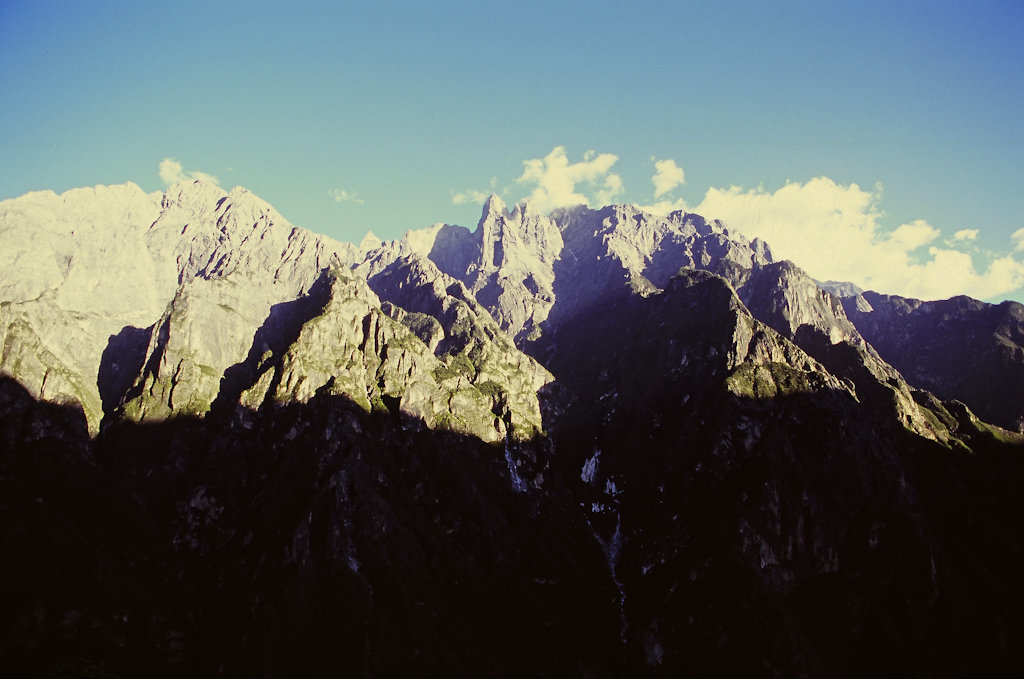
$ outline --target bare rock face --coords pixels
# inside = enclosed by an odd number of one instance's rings
[[[914,389],[897,370],[890,366],[864,338],[847,316],[841,299],[822,288],[802,270],[791,262],[785,261],[748,269],[729,266],[721,267],[752,314],[769,325],[813,356],[838,378],[846,381],[862,402],[883,410],[922,437],[948,442],[951,434],[929,415],[914,396]]]
[[[635,296],[627,287],[608,300],[608,304],[567,322],[554,336],[556,349],[552,362],[555,372],[584,394],[583,402],[597,401],[601,412],[637,414],[656,407],[660,401],[687,400],[711,389],[723,388],[742,397],[764,398],[796,392],[830,390],[854,396],[851,388],[793,342],[751,315],[727,280],[703,270],[683,269],[666,286],[664,291],[644,297]],[[801,379],[775,382],[773,375],[780,373],[772,366],[783,366]],[[585,347],[581,361],[574,354],[578,347]]]
[[[557,211],[552,215],[564,235],[565,249],[557,270],[556,292],[558,308],[553,313],[556,319],[552,324],[586,310],[608,292],[617,290],[624,283],[642,296],[663,289],[682,267],[714,270],[727,264],[743,268],[763,265],[771,261],[771,253],[761,241],[749,242],[739,234],[732,233],[719,221],[709,222],[699,216],[678,211],[664,217],[645,213],[635,206],[617,205],[595,210],[581,206]]]
[[[161,238],[165,251],[169,240],[173,245],[173,255],[180,283],[192,278],[219,278],[235,271],[243,271],[255,279],[281,286],[276,296],[282,299],[294,298],[308,290],[324,268],[336,262],[350,263],[356,255],[356,248],[292,225],[267,203],[239,186],[227,194],[218,187],[200,182],[172,186],[163,198],[161,216],[153,226],[154,239]]]
[[[465,303],[442,322],[425,313],[410,312],[388,303],[386,312],[364,280],[341,268],[327,273],[328,296],[319,314],[304,323],[296,339],[281,356],[266,355],[257,371],[257,382],[240,396],[243,404],[254,407],[270,403],[306,402],[317,394],[346,396],[365,409],[399,413],[420,420],[429,428],[443,428],[475,436],[490,443],[510,438],[529,439],[542,430],[536,391],[545,382],[536,385],[513,367],[501,363],[511,345],[495,348],[490,337],[477,337],[454,350],[436,355],[437,338],[430,333],[446,334],[456,342],[461,324],[472,328],[472,313]],[[437,301],[450,309],[461,301],[444,295]]]
[[[465,285],[441,272],[431,261],[415,255],[393,261],[383,269],[376,265],[367,267],[369,284],[381,298],[391,302],[394,316],[433,345],[433,352],[443,365],[438,374],[458,384],[466,380],[479,390],[492,396],[494,406],[518,438],[526,439],[543,430],[537,392],[553,379],[550,373],[533,359],[520,352],[483,306],[479,304]],[[426,319],[436,319],[437,325],[425,323]],[[443,337],[437,332],[437,328],[443,329]]]
[[[735,272],[733,280],[734,286],[748,308],[757,316],[787,337],[793,337],[801,326],[810,326],[824,333],[833,344],[841,341],[864,342],[855,328],[847,318],[839,298],[823,290],[804,272],[790,261],[784,261]]]
[[[97,313],[151,315],[164,305],[160,297],[168,282],[158,278],[147,238],[149,228],[159,214],[160,194],[147,194],[134,184],[117,186],[74,189],[59,196],[50,191],[36,192],[0,203],[0,268],[4,273],[0,288],[0,300],[18,303],[37,299],[47,293],[59,307]]]
[[[149,238],[149,228],[159,213],[159,195],[146,194],[134,184],[119,186],[71,190],[59,196],[51,192],[38,192],[0,203],[0,268],[3,272],[0,294],[0,372],[17,377],[33,396],[60,403],[77,404],[85,411],[91,429],[95,431],[103,414],[96,378],[107,339],[127,325],[148,326],[158,317],[177,281],[159,268]]]
[[[109,335],[120,328],[106,317],[94,314],[69,314],[50,298],[19,303],[15,302],[0,303],[0,337],[3,343],[0,355],[0,372],[6,375],[18,375],[18,380],[37,399],[80,407],[94,429],[102,416],[102,403],[95,381],[95,371],[99,366],[103,347]]]
[[[790,262],[773,262],[770,248],[760,240],[748,241],[721,223],[678,211],[664,217],[648,214],[633,206],[608,206],[597,211],[583,206],[555,211],[549,218],[535,213],[527,202],[510,211],[493,195],[485,204],[476,232],[444,224],[408,234],[401,240],[371,251],[357,269],[370,280],[400,258],[413,253],[425,256],[447,274],[464,283],[517,345],[549,365],[559,327],[619,294],[624,287],[642,297],[661,292],[681,269],[706,270],[725,277],[753,316],[803,348],[868,401],[889,412],[921,436],[946,441],[949,435],[922,411],[905,379],[877,354],[848,319],[840,299],[821,289],[815,281]]]
[[[493,441],[529,438],[543,429],[536,392],[551,376],[517,350],[464,286],[450,296],[451,278],[431,289],[430,310],[405,309],[388,302],[386,312],[365,281],[347,272],[361,251],[293,226],[268,204],[240,187],[228,192],[199,180],[174,185],[160,198],[131,186],[72,191],[61,197],[45,192],[6,202],[0,210],[9,268],[17,274],[5,279],[0,321],[4,334],[2,366],[39,398],[82,407],[94,433],[105,413],[147,423],[181,416],[201,417],[237,403],[254,409],[266,403],[305,402],[320,391],[349,397],[369,410],[378,407],[419,417],[430,427],[447,427]],[[418,282],[441,280],[445,275],[428,263],[429,271],[416,271]],[[482,219],[484,235],[497,227]]]
[[[243,361],[248,353],[255,333],[269,313],[272,301],[241,272],[218,278],[194,278],[182,285],[162,316],[152,329],[143,369],[125,404],[123,415],[137,421],[154,420],[159,421],[181,414],[202,416],[208,413],[221,388],[222,377],[229,367]]]
[[[93,432],[97,431],[105,410],[115,407],[132,380],[117,363],[126,354],[141,353],[147,342],[148,384],[139,383],[130,411],[140,416],[158,417],[185,410],[205,413],[215,395],[220,372],[252,338],[271,305],[303,295],[331,261],[352,261],[356,249],[292,226],[271,207],[242,188],[227,193],[213,184],[197,181],[174,185],[162,196],[144,193],[135,185],[72,190],[62,195],[42,191],[0,204],[0,238],[5,276],[0,292],[0,326],[5,348],[0,363],[5,374],[15,376],[34,396],[81,406]],[[194,382],[194,389],[174,407],[171,384],[176,378]],[[213,341],[210,355],[202,359],[195,353],[207,351],[189,342]],[[222,333],[216,331],[211,322],[223,323]],[[163,342],[172,344],[165,356]]]
[[[872,292],[842,298],[842,302],[850,318],[872,346],[913,384],[943,398],[963,401],[986,420],[1015,431],[1024,431],[1024,305],[1009,301],[996,305],[961,296],[945,300],[928,302]]]
[[[725,277],[753,318],[764,323],[801,348],[863,404],[922,437],[948,444],[956,435],[925,405],[932,402],[878,354],[849,319],[843,303],[790,262],[774,262],[768,244],[732,233],[724,224],[680,211],[661,218],[630,206],[611,206],[598,210],[581,207],[557,210],[549,217],[536,214],[528,204],[516,205],[511,212],[493,195],[486,203],[476,231],[445,225],[409,233],[401,240],[370,250],[355,270],[366,277],[382,297],[403,308],[438,314],[436,301],[410,300],[409,292],[372,283],[399,261],[413,255],[428,259],[448,277],[462,282],[520,348],[553,369],[556,354],[566,351],[564,339],[559,347],[559,328],[602,307],[625,288],[641,298],[660,293],[681,269],[706,270]],[[441,298],[449,282],[438,283],[432,297]],[[421,272],[420,281],[438,277],[435,272]]]
[[[517,341],[537,336],[555,300],[553,288],[555,263],[562,251],[563,241],[559,229],[550,218],[536,211],[527,203],[515,205],[509,212],[498,198],[492,195],[485,205],[475,236],[481,240],[480,256],[471,261],[464,276],[456,276],[462,279],[503,329]]]
[[[527,204],[516,205],[510,212],[497,196],[492,195],[485,204],[476,230],[472,232],[462,226],[438,225],[409,233],[402,239],[370,251],[360,269],[368,277],[400,258],[415,254],[430,261],[444,274],[462,283],[486,309],[503,330],[518,341],[538,335],[553,303],[553,268],[563,246],[561,233],[553,221]]]
[[[414,254],[430,260],[443,274],[462,282],[499,325],[522,349],[538,341],[558,324],[597,303],[624,282],[643,295],[661,289],[683,266],[716,270],[726,264],[747,269],[772,262],[771,250],[760,240],[749,242],[717,221],[708,222],[698,215],[676,212],[666,217],[648,214],[634,206],[620,205],[595,210],[582,206],[554,211],[549,217],[538,212],[528,201],[508,208],[493,194],[485,203],[475,232],[460,226],[440,225],[408,233],[401,239],[369,251],[357,269],[369,279],[396,260]]]

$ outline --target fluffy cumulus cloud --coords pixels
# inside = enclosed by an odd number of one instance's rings
[[[600,186],[595,195],[597,203],[603,206],[613,203],[617,197],[623,194],[625,190],[623,182],[620,176],[616,174],[607,174]]]
[[[841,185],[825,177],[819,177],[802,184],[792,182],[773,192],[761,188],[749,190],[734,186],[726,189],[711,188],[694,211],[708,218],[718,218],[749,237],[760,237],[769,243],[777,259],[791,259],[817,278],[850,281],[869,289],[927,299],[938,299],[962,293],[985,299],[1015,291],[1024,285],[1024,264],[1010,256],[992,259],[979,271],[971,254],[950,246],[929,246],[940,234],[939,230],[922,220],[916,220],[887,232],[880,224],[882,214],[878,206],[882,189],[864,190],[855,184]],[[1024,249],[1023,229],[1013,236],[1018,249]],[[959,232],[952,242],[973,240],[974,236]]]
[[[343,189],[338,188],[329,191],[328,194],[336,203],[351,202],[359,204],[363,204],[365,201],[359,197],[355,192],[351,192]]]
[[[624,192],[623,182],[620,176],[610,171],[619,158],[607,153],[597,154],[593,151],[586,151],[581,162],[569,163],[564,146],[557,146],[545,158],[524,160],[524,171],[516,182],[532,188],[526,199],[540,210],[546,212],[555,208],[595,202],[602,204],[611,203]],[[578,189],[579,185],[585,185],[592,193],[594,201]]]
[[[219,184],[219,180],[214,176],[204,172],[196,171],[185,172],[181,163],[177,160],[168,156],[159,163],[158,172],[161,181],[168,186],[184,181],[200,180],[215,184]]]
[[[471,189],[459,192],[452,191],[451,201],[454,205],[473,204],[483,204],[489,197],[490,194],[476,190]]]
[[[685,183],[685,175],[683,169],[677,165],[673,159],[656,160],[652,158],[654,161],[656,171],[651,180],[655,188],[654,196],[655,200],[669,193],[677,187]]]
[[[954,233],[953,238],[954,241],[964,242],[969,241],[974,241],[978,239],[979,233],[979,229],[962,229]]]
[[[940,231],[923,220],[914,220],[913,222],[899,226],[887,237],[895,246],[904,251],[909,252],[922,247],[933,241],[940,235]]]
[[[1014,251],[1024,251],[1024,228],[1021,228],[1013,233],[1011,237],[1014,247]]]

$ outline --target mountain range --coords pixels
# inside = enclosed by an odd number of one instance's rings
[[[1016,674],[1024,667],[1024,500],[1024,307],[1016,302],[920,301],[819,281],[718,221],[679,211],[661,217],[627,205],[561,208],[549,214],[489,197],[475,230],[441,223],[386,243],[369,236],[357,247],[300,229],[247,190],[191,180],[150,195],[132,184],[29,194],[0,203],[0,482],[3,612],[0,657],[8,676],[389,676],[400,674],[467,676],[808,676]]]

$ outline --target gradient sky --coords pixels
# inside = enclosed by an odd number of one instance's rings
[[[715,211],[747,235],[765,235],[778,253],[791,257],[819,278],[850,278],[885,291],[924,297],[966,293],[985,299],[1024,298],[1024,2],[716,2],[148,3],[3,0],[0,11],[0,200],[31,191],[133,181],[149,191],[165,188],[159,169],[164,160],[164,179],[201,171],[228,188],[241,184],[270,202],[292,223],[357,243],[369,229],[385,239],[440,221],[474,226],[480,214],[479,194],[496,191],[510,203],[544,190],[554,204],[569,194],[596,204],[601,191],[616,202],[654,203],[656,161],[671,160],[685,172],[685,183],[663,183],[659,202]]]

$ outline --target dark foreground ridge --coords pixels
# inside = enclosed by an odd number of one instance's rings
[[[123,423],[90,443],[81,412],[31,400],[17,384],[4,379],[3,391],[3,586],[2,655],[6,676],[511,676],[598,674],[613,677],[622,666],[618,614],[605,560],[581,513],[566,493],[517,494],[501,448],[447,432],[433,432],[407,417],[386,412],[369,414],[342,397],[326,397],[237,420],[205,421],[185,417],[159,424]]]
[[[2,381],[3,584],[2,655],[6,676],[616,676],[698,674],[805,676],[1010,674],[1021,665],[1021,504],[1015,492],[1024,476],[1020,447],[978,435],[973,454],[948,449],[908,433],[891,443],[848,417],[852,406],[845,394],[756,399],[719,394],[684,418],[669,404],[648,414],[664,424],[638,442],[629,430],[607,430],[570,413],[543,492],[518,492],[500,447],[448,432],[433,432],[400,413],[366,412],[339,396],[216,420],[185,417],[159,424],[121,423],[90,442],[81,411],[34,401],[14,381]],[[609,451],[630,449],[630,459],[607,454],[602,475],[633,488],[628,498],[597,491],[578,474],[595,438]],[[767,428],[750,454],[734,455],[720,445],[756,419]],[[538,473],[551,447],[524,443],[515,454],[517,474]],[[590,521],[579,503],[608,502],[610,511]]]

